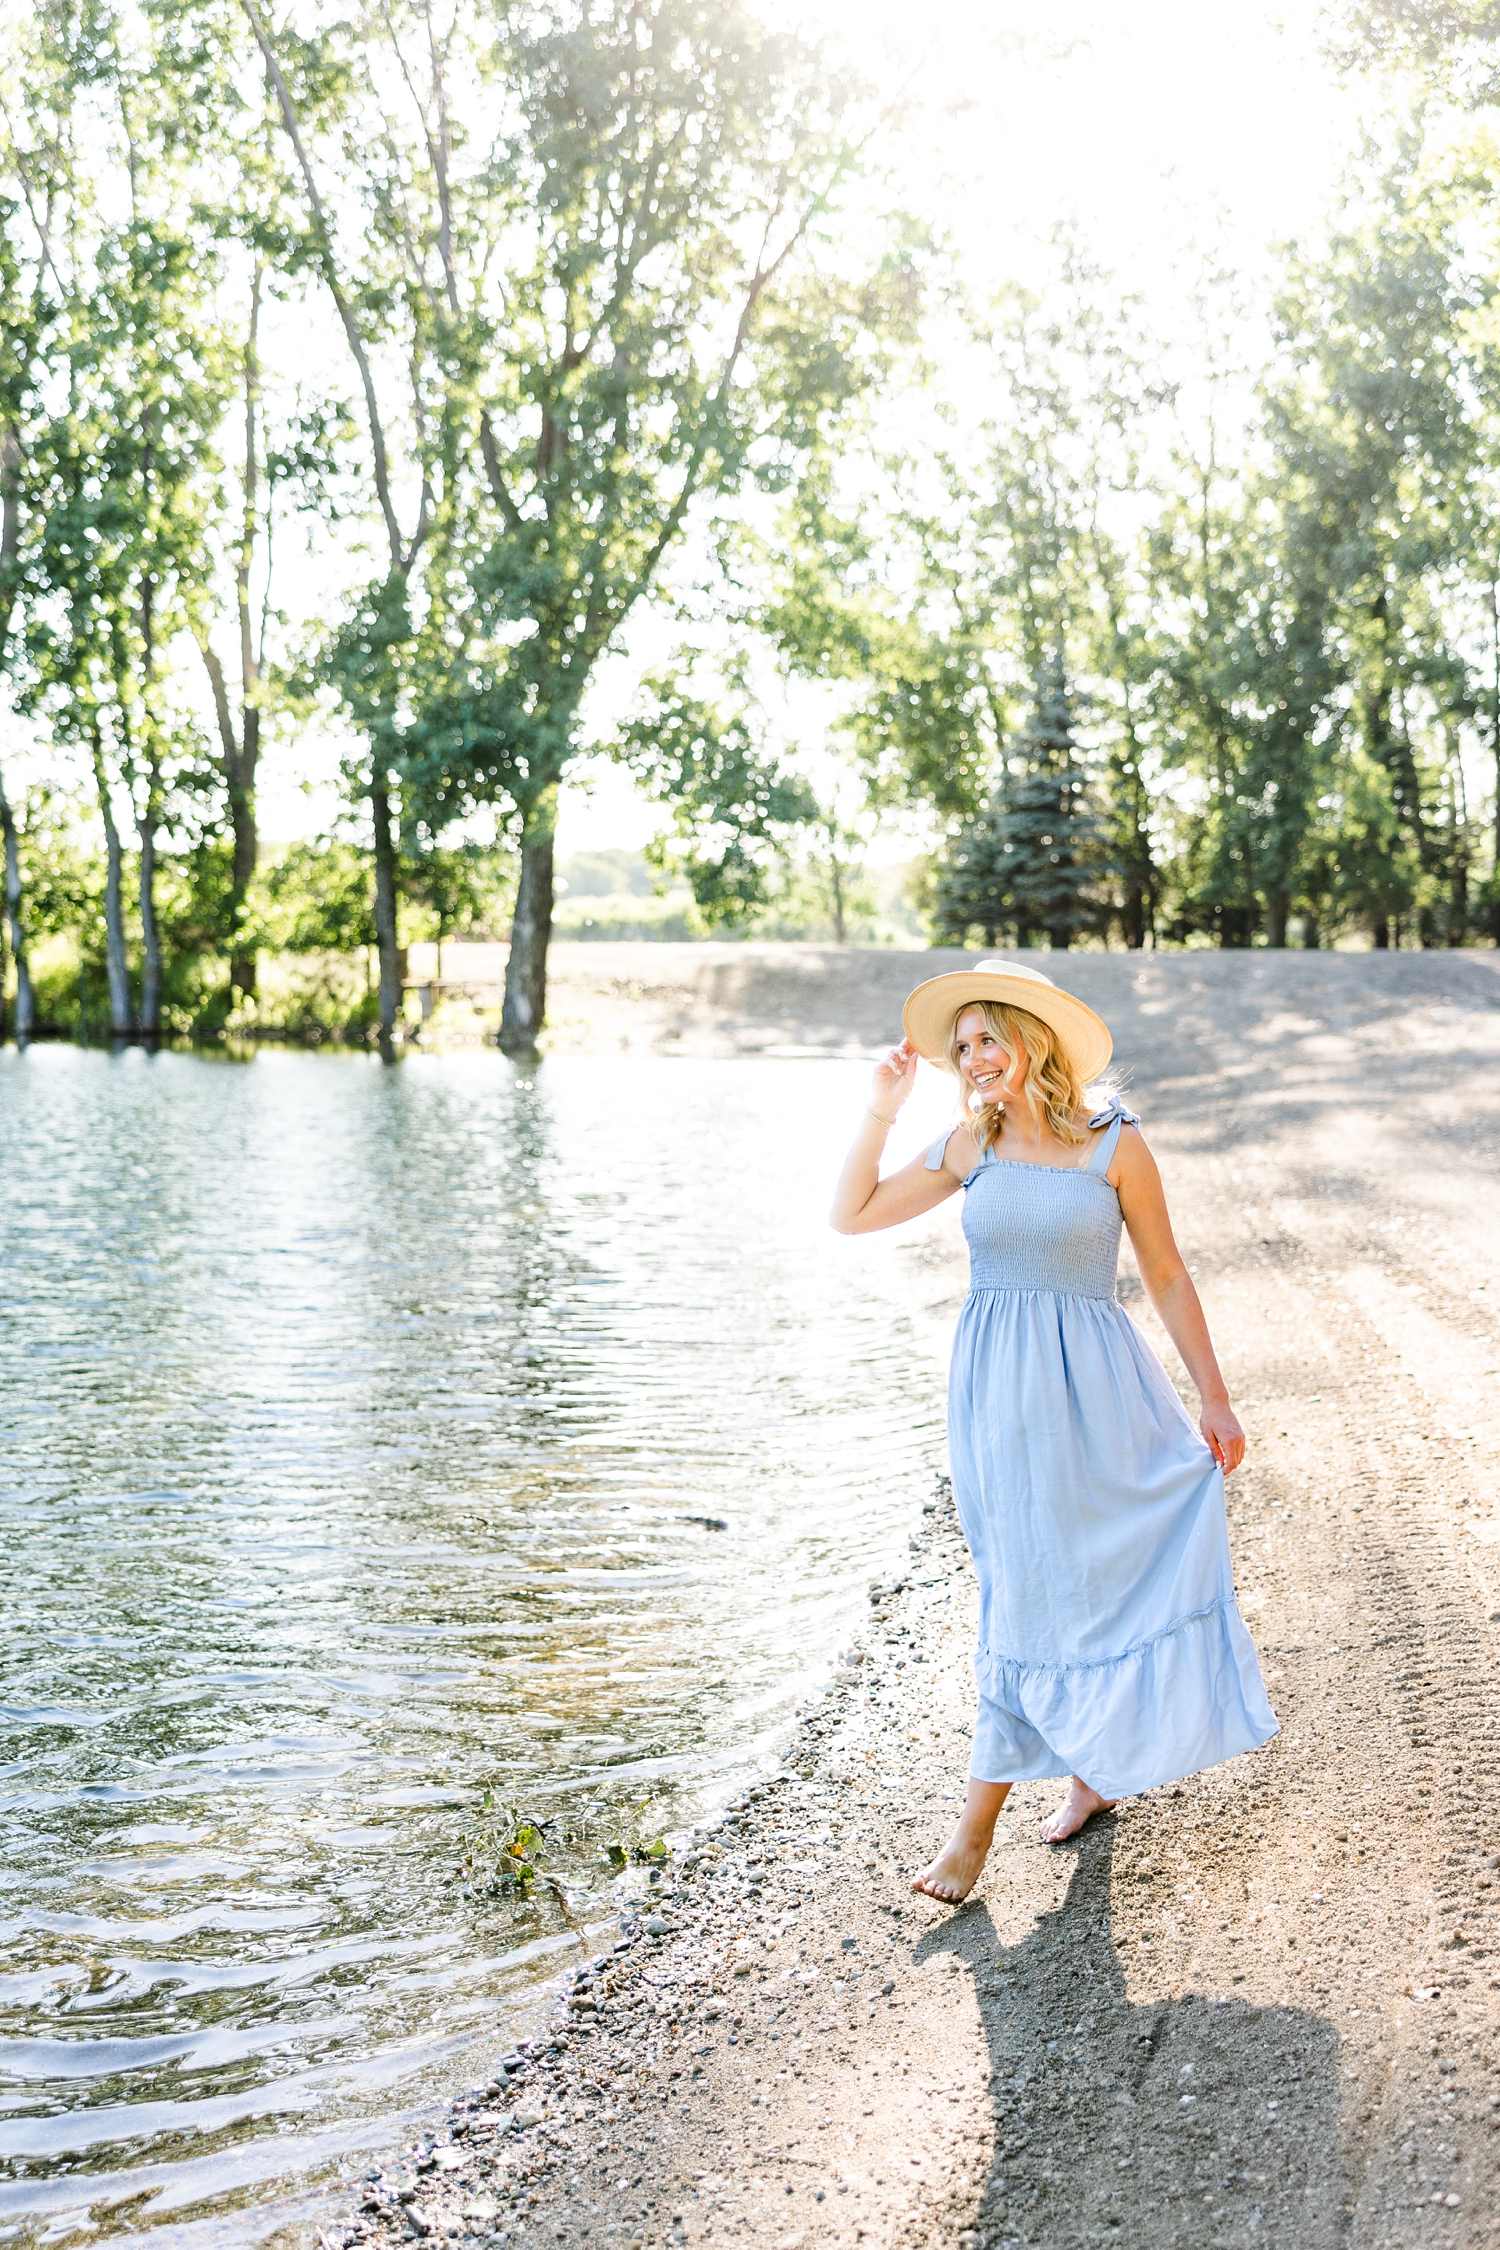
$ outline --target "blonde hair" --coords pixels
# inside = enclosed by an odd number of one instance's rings
[[[993,1000],[983,999],[966,1004],[955,1017],[948,1044],[948,1066],[963,1084],[958,1055],[957,1021],[972,1008],[977,1008],[991,1034],[1004,1044],[1014,1060],[1024,1054],[1026,1068],[1019,1092],[1036,1120],[1039,1116],[1053,1135],[1066,1146],[1080,1146],[1089,1136],[1074,1121],[1075,1114],[1083,1105],[1085,1088],[1070,1057],[1050,1027],[1029,1011]],[[987,1100],[978,1110],[967,1113],[968,1127],[981,1153],[1001,1139],[1006,1115],[1000,1102]]]

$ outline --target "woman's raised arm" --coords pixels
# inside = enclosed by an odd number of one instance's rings
[[[918,1056],[910,1042],[904,1041],[875,1069],[868,1106],[838,1181],[829,1223],[837,1232],[850,1235],[882,1230],[923,1214],[956,1192],[961,1183],[946,1165],[932,1172],[918,1158],[882,1182],[878,1166],[889,1130],[914,1087]]]

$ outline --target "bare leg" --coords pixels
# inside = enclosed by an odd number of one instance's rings
[[[1067,1795],[1060,1806],[1041,1826],[1040,1835],[1042,1842],[1057,1843],[1074,1836],[1096,1813],[1113,1808],[1117,1800],[1106,1800],[1075,1775],[1071,1777]]]
[[[979,1877],[992,1841],[996,1822],[1008,1795],[1010,1785],[988,1783],[970,1778],[964,1807],[954,1833],[936,1859],[913,1879],[912,1889],[946,1903],[957,1903],[966,1897]]]

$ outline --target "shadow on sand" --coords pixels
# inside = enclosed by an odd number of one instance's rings
[[[1133,2002],[1113,1933],[1113,1823],[1104,1820],[1071,1847],[1076,1863],[1064,1898],[1019,1944],[1003,1944],[983,1900],[973,1900],[922,1938],[916,1960],[945,1956],[974,1979],[988,2045],[993,2154],[971,2225],[984,2244],[1027,2244],[1048,2250],[1106,2243],[1130,2250],[1278,2245],[1284,2250],[1330,2250],[1347,2228],[1340,2148],[1338,2034],[1316,2013],[1186,1993],[1176,2000]]]

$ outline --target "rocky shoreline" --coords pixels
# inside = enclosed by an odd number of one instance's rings
[[[863,1644],[847,1651],[825,1693],[800,1715],[784,1766],[747,1789],[647,1877],[648,1889],[621,1914],[619,1936],[558,1984],[545,2030],[506,2057],[502,2075],[455,2101],[443,2126],[365,2180],[356,2210],[319,2233],[324,2248],[431,2238],[497,2246],[564,2237],[651,2247],[745,2224],[739,2203],[757,2178],[712,2146],[739,2105],[772,2113],[763,2066],[786,2058],[780,2079],[806,2080],[827,2043],[845,2060],[879,2015],[896,2007],[897,1974],[931,1914],[905,1894],[905,1803],[876,1828],[871,1808],[828,1801],[845,1793],[851,1735],[865,1744],[908,1735],[928,1681],[951,1674],[967,1622],[953,1616],[953,1584],[967,1563],[945,1479],[912,1534],[908,1575],[870,1589],[873,1630],[897,1644],[884,1667]],[[643,2135],[702,2139],[707,2170],[674,2195],[644,2167]],[[776,2220],[852,2189],[805,2157],[806,2180],[777,2182]],[[901,1741],[903,1784],[912,1742]],[[953,1759],[962,1760],[954,1712]]]

